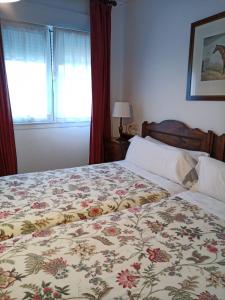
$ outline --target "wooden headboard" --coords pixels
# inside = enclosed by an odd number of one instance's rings
[[[225,134],[218,136],[214,134],[214,138],[213,147],[212,157],[225,162]]]
[[[213,147],[214,135],[212,131],[205,132],[199,129],[193,129],[189,127],[185,124],[179,121],[171,120],[167,120],[160,123],[152,123],[144,122],[142,126],[142,137],[150,136],[156,139],[169,145],[189,150],[200,151],[208,152],[211,156],[213,152]]]

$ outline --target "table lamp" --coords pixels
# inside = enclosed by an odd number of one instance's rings
[[[122,102],[115,102],[114,105],[113,112],[112,116],[116,118],[120,118],[120,124],[119,129],[120,139],[122,139],[123,131],[123,125],[122,118],[130,118],[131,116],[131,107],[129,102],[124,102],[120,101]]]

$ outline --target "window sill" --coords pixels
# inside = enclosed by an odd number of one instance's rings
[[[73,122],[47,123],[42,123],[24,124],[14,124],[14,130],[23,130],[38,129],[42,129],[59,128],[63,128],[80,127],[90,127],[90,122],[88,121],[84,122]]]

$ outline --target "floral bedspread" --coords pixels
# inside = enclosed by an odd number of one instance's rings
[[[149,204],[110,214],[94,219],[66,224],[2,242],[0,246],[0,299],[23,299],[36,300],[47,299],[126,300],[160,300],[225,300],[225,221],[206,213],[202,209],[179,198],[165,200],[153,205]]]
[[[56,225],[94,217],[131,207],[151,202],[156,202],[170,195],[166,190],[139,176],[115,163],[105,164],[44,172],[38,173],[24,174],[0,178],[0,241],[15,237],[21,234],[26,234],[52,227]]]

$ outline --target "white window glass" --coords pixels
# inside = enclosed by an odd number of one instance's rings
[[[91,74],[90,51],[90,36],[88,33],[59,29],[55,29],[53,37],[54,42],[53,51],[53,60],[55,80],[54,98],[55,110],[55,119],[58,121],[89,121],[91,114]]]
[[[12,111],[14,123],[31,123],[54,122],[69,122],[90,121],[92,92],[91,81],[90,42],[90,37],[89,33],[63,29],[58,29],[51,26],[45,26],[22,23],[4,22],[2,28],[5,60],[10,97]]]
[[[4,51],[6,67],[9,89],[11,105],[14,122],[19,123],[23,122],[27,123],[38,122],[46,122],[52,120],[51,108],[52,98],[52,81],[50,71],[51,71],[50,46],[50,42],[48,28],[44,26],[40,26],[24,24],[8,23],[3,23],[3,31]]]

